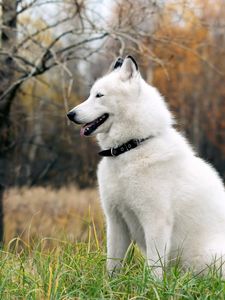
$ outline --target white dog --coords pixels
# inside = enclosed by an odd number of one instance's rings
[[[107,242],[108,270],[112,271],[120,265],[129,245],[132,240],[136,241],[146,256],[149,264],[155,271],[158,276],[162,277],[162,265],[159,259],[167,264],[179,254],[182,265],[199,272],[225,254],[225,191],[222,181],[214,169],[195,154],[185,138],[173,128],[173,119],[162,97],[156,89],[145,82],[139,73],[137,64],[131,56],[127,56],[124,60],[120,57],[116,62],[112,71],[95,82],[87,100],[74,108],[68,113],[68,117],[76,123],[83,124],[81,135],[87,136],[96,134],[101,148],[100,155],[105,156],[100,162],[98,170],[98,178],[101,200],[107,223]]]

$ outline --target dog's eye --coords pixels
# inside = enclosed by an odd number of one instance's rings
[[[96,98],[100,98],[104,96],[103,94],[99,93],[97,93],[96,96]]]

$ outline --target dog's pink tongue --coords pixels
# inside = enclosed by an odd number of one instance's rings
[[[84,136],[85,128],[86,127],[81,127],[80,132],[80,136]]]

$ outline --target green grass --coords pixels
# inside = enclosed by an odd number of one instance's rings
[[[0,251],[0,299],[50,299],[54,300],[59,299],[216,299],[225,299],[225,283],[216,272],[210,271],[208,275],[202,276],[195,276],[190,273],[182,273],[177,266],[165,273],[163,280],[158,280],[153,277],[143,258],[135,247],[131,247],[122,270],[117,276],[109,277],[105,269],[106,259],[105,248],[96,243],[72,243],[68,241],[58,241],[53,248],[46,248],[47,239],[42,240],[32,245],[20,244],[22,243],[19,239],[11,242],[7,249]]]

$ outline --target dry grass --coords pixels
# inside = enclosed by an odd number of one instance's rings
[[[209,268],[209,274],[201,276],[195,276],[190,272],[183,272],[178,263],[170,269],[165,269],[163,280],[158,280],[147,266],[145,260],[135,246],[131,243],[121,270],[116,276],[108,276],[105,268],[106,262],[105,246],[99,244],[103,227],[103,220],[96,190],[89,190],[81,191],[73,187],[56,190],[52,190],[48,188],[16,189],[9,190],[5,196],[5,215],[6,237],[7,241],[16,236],[20,235],[24,242],[19,238],[0,249],[0,299],[8,300],[15,299],[49,299],[53,300],[77,299],[81,300],[92,299],[116,299],[120,300],[131,299],[197,299],[206,300],[225,299],[225,282],[215,267]],[[45,238],[49,236],[57,238],[57,240]],[[74,239],[86,241],[74,243]],[[62,234],[66,234],[66,237],[62,239]],[[94,235],[97,230],[98,238]]]
[[[29,189],[25,188],[19,189],[10,189],[5,194],[4,203],[5,241],[6,243],[15,237],[20,237],[25,241],[29,242],[35,239],[44,237],[59,238],[65,236],[72,241],[76,240],[83,241],[87,239],[90,230],[93,230],[93,222],[99,237],[100,241],[103,233],[104,221],[96,189],[79,190],[78,188],[70,186],[62,188],[58,190],[54,190],[49,188],[38,187]]]

